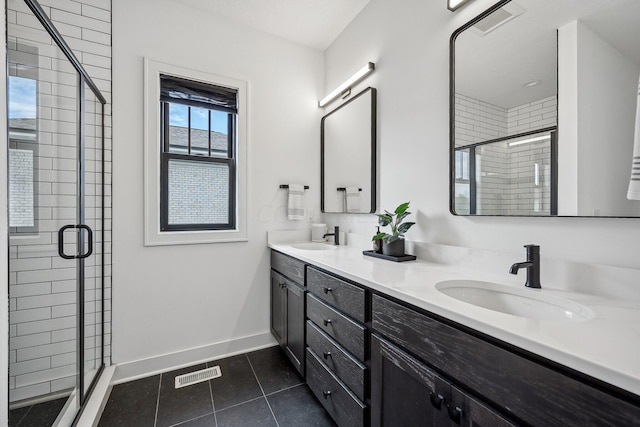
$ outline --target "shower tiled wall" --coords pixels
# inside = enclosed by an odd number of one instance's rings
[[[551,191],[550,180],[551,175],[550,160],[551,149],[549,141],[538,141],[522,145],[509,147],[509,160],[508,179],[510,184],[506,193],[505,213],[511,215],[538,215],[549,214],[550,210]]]
[[[506,143],[497,143],[479,146],[476,150],[476,154],[479,164],[477,165],[479,177],[477,188],[477,214],[488,215],[500,215],[504,214],[505,204],[509,203],[509,197],[508,192],[509,184],[509,180],[504,171],[509,169],[509,155]]]
[[[7,24],[9,28],[9,58],[13,54],[17,62],[35,59],[39,81],[38,92],[49,96],[41,97],[38,114],[40,136],[35,148],[37,167],[36,185],[39,225],[37,237],[11,237],[10,245],[10,397],[12,402],[27,399],[73,387],[76,365],[75,268],[73,263],[59,258],[53,243],[58,224],[47,220],[47,215],[70,220],[75,216],[73,189],[75,185],[75,114],[73,73],[66,70],[65,59],[56,54],[49,37],[21,0],[8,0],[7,5]],[[111,0],[40,0],[40,4],[76,55],[107,100],[105,108],[105,279],[105,362],[110,363],[111,247]],[[88,183],[88,208],[94,212],[86,214],[89,221],[95,213],[96,186]],[[47,105],[45,99],[55,100],[57,105]],[[88,276],[93,275],[95,268],[90,264]],[[95,342],[89,339],[88,354]],[[62,98],[71,99],[70,105],[65,105]],[[87,156],[96,155],[89,146]],[[88,305],[95,296],[89,292]],[[87,280],[90,288],[95,281]],[[96,164],[89,162],[88,167]]]
[[[479,161],[477,176],[477,213],[487,215],[532,215],[548,213],[550,208],[550,150],[549,143],[532,143],[520,146],[510,146],[504,142],[480,146],[476,149]],[[497,106],[460,94],[456,94],[455,138],[457,146],[467,145],[553,126],[557,124],[557,100],[555,95],[508,109]],[[538,166],[538,185],[534,176],[536,162]]]
[[[508,130],[507,126],[508,112],[506,109],[460,94],[456,94],[455,101],[456,105],[455,126],[455,138],[457,146],[468,145],[501,137],[507,135]]]
[[[511,108],[507,110],[507,126],[508,134],[517,134],[533,130],[554,126],[557,124],[557,100],[556,96],[552,96],[519,106]]]

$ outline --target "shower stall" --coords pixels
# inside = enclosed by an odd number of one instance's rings
[[[9,408],[12,421],[38,413],[48,414],[30,425],[70,425],[74,423],[104,367],[105,196],[104,97],[36,0],[7,1],[7,16],[18,16],[16,23],[7,25],[7,72],[9,176],[9,383]]]

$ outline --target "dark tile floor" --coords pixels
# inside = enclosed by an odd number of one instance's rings
[[[216,426],[221,427],[279,427],[314,427],[335,426],[330,417],[313,395],[279,347],[271,347],[266,349],[214,361],[114,386],[98,427],[146,427],[167,427],[171,426],[192,427]],[[222,377],[178,389],[174,389],[174,378],[179,375],[212,366],[221,366]]]
[[[64,406],[68,398],[65,397],[54,400],[16,409],[10,410],[9,415],[9,427],[40,427],[51,426]]]

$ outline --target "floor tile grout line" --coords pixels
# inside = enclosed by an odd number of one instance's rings
[[[169,427],[178,427],[187,423],[189,423],[195,420],[198,420],[206,417],[212,414],[210,413],[209,413],[187,420],[185,420],[175,424],[173,424]]]
[[[265,395],[267,397],[272,396],[279,393],[290,390],[294,388],[299,387],[305,385],[304,381],[299,383],[285,388],[284,388],[270,393]]]
[[[263,396],[273,417],[277,427],[279,427],[279,424],[274,412],[269,402],[262,386],[249,357],[248,358],[248,354],[245,354],[246,357],[250,367],[259,386]]]
[[[154,422],[154,427],[157,427],[158,414],[159,408],[159,402],[161,389],[162,381],[162,374],[163,376],[162,372],[159,377],[159,381],[158,388],[156,403],[155,413]]]
[[[227,410],[233,408],[261,399],[265,398],[265,396],[264,395],[254,398],[250,399],[233,405],[226,407],[217,411],[218,412],[222,412]]]
[[[20,425],[27,417],[35,405],[31,405],[24,414],[18,423],[17,425],[16,423],[16,427],[20,427]],[[12,411],[8,411],[9,413]]]
[[[217,427],[217,418],[216,414],[215,403],[213,395],[211,380],[208,381],[208,382],[211,400],[214,418],[214,423],[216,427]],[[208,361],[206,366],[208,367],[209,364]]]
[[[26,418],[35,405],[31,405],[20,420],[16,425],[16,427],[19,427]]]

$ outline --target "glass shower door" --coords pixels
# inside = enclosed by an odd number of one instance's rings
[[[102,122],[103,114],[103,105],[83,82],[84,99],[83,104],[83,142],[82,153],[84,169],[84,180],[81,190],[83,205],[81,223],[87,225],[92,231],[93,236],[92,255],[85,259],[80,260],[84,274],[82,288],[83,306],[81,312],[83,313],[82,334],[84,338],[84,352],[82,364],[81,387],[85,395],[88,391],[93,380],[100,370],[103,363],[103,310],[102,303],[103,299],[104,255],[103,247],[104,237],[103,225],[104,211],[104,202],[103,185],[104,175]]]
[[[9,32],[8,58],[9,62],[9,206],[10,244],[10,400],[12,408],[55,401],[59,412],[76,387],[78,371],[78,332],[77,328],[78,278],[77,260],[60,258],[59,253],[74,254],[78,252],[78,232],[74,229],[59,231],[65,226],[79,224],[79,161],[77,116],[78,112],[78,74],[51,40],[44,37],[36,38],[33,30],[22,33],[16,30]],[[68,399],[67,406],[75,406],[73,399]]]
[[[35,0],[12,1],[6,6],[12,14],[21,18],[7,27],[8,53],[8,77],[10,277],[10,355],[9,397],[11,423],[21,419],[21,425],[68,426],[74,423],[103,367],[104,189],[103,113],[105,100]],[[42,414],[41,418],[24,420],[33,412]]]

